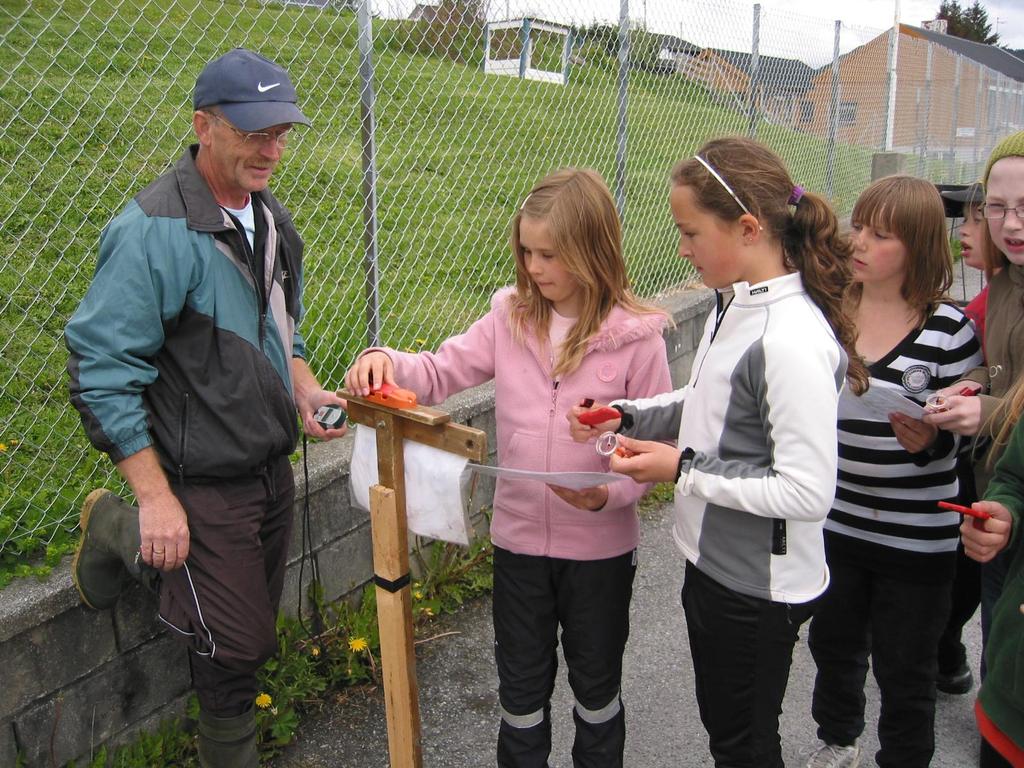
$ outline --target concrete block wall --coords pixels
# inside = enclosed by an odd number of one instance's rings
[[[127,591],[113,610],[95,612],[82,606],[71,581],[68,560],[43,580],[21,579],[0,592],[0,666],[4,694],[0,699],[0,765],[13,767],[19,754],[28,766],[61,766],[74,759],[81,766],[104,744],[114,745],[130,741],[138,731],[155,729],[160,721],[183,714],[191,683],[186,651],[166,633],[157,619],[155,597],[136,585]],[[293,616],[310,581],[310,561],[302,561],[304,501],[309,501],[308,519],[326,598],[333,600],[357,591],[372,578],[372,546],[368,513],[350,506],[348,480],[351,438],[310,446],[308,485],[300,462],[296,466],[297,496],[294,527],[282,605]],[[665,334],[675,384],[685,383],[712,299],[705,289],[681,292],[660,301],[676,322]],[[485,430],[493,454],[495,439],[492,384],[456,395],[443,405],[455,420]],[[482,478],[474,494],[475,507],[489,506],[494,480]]]

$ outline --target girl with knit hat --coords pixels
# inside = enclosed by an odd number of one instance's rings
[[[982,246],[989,270],[1002,269],[991,274],[984,342],[988,365],[971,371],[964,379],[982,385],[984,394],[975,398],[956,396],[960,382],[949,388],[948,410],[926,416],[926,420],[946,430],[992,438],[987,454],[976,465],[979,492],[987,500],[974,505],[994,515],[979,529],[966,522],[961,528],[967,554],[983,563],[982,576],[983,682],[976,711],[983,738],[981,766],[1024,766],[1024,702],[1019,693],[1024,676],[1024,657],[1017,646],[1024,635],[1024,615],[1019,608],[1024,601],[1021,550],[1017,545],[1020,516],[1024,513],[1023,433],[1015,426],[1024,408],[1024,364],[1024,278],[1024,130],[1005,138],[994,149],[988,161],[983,179],[985,190],[984,216],[988,226],[982,232]],[[995,466],[995,477],[988,476]]]

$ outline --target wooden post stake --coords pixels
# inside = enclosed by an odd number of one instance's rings
[[[371,524],[378,618],[391,768],[422,768],[421,731],[415,665],[404,473],[403,440],[408,439],[479,461],[486,456],[486,434],[479,430],[451,423],[448,413],[421,406],[405,409],[395,409],[343,392],[347,400],[349,421],[376,429],[379,483],[370,489]]]

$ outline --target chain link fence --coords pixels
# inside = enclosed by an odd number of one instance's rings
[[[668,168],[713,135],[739,133],[757,136],[784,156],[797,182],[830,195],[841,215],[849,212],[880,151],[899,153],[906,171],[944,182],[973,181],[995,139],[1021,126],[1021,83],[941,47],[901,35],[894,78],[892,35],[725,0],[447,0],[425,5],[406,0],[277,2],[0,0],[0,249],[0,387],[0,581],[45,551],[52,562],[70,547],[80,499],[92,486],[122,487],[115,471],[89,447],[67,398],[62,328],[88,286],[101,229],[139,189],[173,163],[190,140],[191,88],[204,62],[239,44],[262,52],[289,70],[313,129],[298,131],[271,186],[291,210],[307,245],[304,331],[314,368],[326,386],[340,386],[347,365],[362,347],[377,339],[404,349],[430,348],[483,313],[494,289],[514,279],[507,244],[507,223],[533,182],[560,165],[590,166],[604,174],[623,214],[627,258],[636,291],[648,297],[679,288],[692,277],[678,257],[666,200]]]

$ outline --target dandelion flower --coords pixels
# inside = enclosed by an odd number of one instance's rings
[[[414,595],[415,599],[422,599],[423,595],[424,594],[420,591],[418,590],[414,592]]]
[[[256,706],[262,709],[266,709],[272,705],[272,699],[270,695],[264,692],[261,692],[256,696],[255,701]]]
[[[312,646],[310,650],[310,652],[313,657],[317,657],[319,656],[321,652],[318,646]]]
[[[360,652],[366,650],[368,647],[368,643],[366,639],[361,637],[351,638],[349,642],[349,647],[352,652]]]
[[[0,443],[0,453],[2,453],[7,452],[8,448],[8,446],[4,443]]]
[[[434,611],[429,606],[422,608],[422,612],[427,616],[432,616],[434,615]]]

